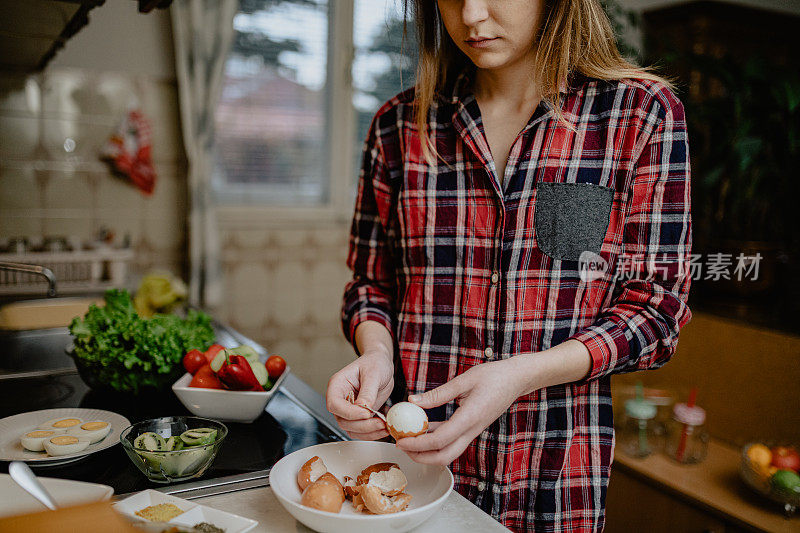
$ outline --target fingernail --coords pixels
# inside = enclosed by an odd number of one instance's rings
[[[411,402],[417,402],[421,399],[420,396],[421,395],[410,395],[407,399]]]

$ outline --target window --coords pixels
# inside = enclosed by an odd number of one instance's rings
[[[386,101],[401,91],[413,86],[415,82],[416,56],[416,37],[412,19],[404,26],[402,0],[391,1],[356,0],[354,14],[354,29],[353,36],[355,51],[352,69],[353,87],[353,105],[356,115],[356,160],[355,169],[360,168],[361,148],[372,118],[379,107]]]
[[[216,111],[216,158],[214,186],[216,202],[223,205],[328,206],[337,205],[346,211],[351,210],[363,141],[372,116],[381,104],[402,89],[412,86],[415,65],[413,24],[408,24],[408,34],[403,42],[402,0],[240,0],[240,9],[234,20],[235,39],[226,64],[221,98]]]
[[[320,203],[326,199],[324,173],[327,149],[327,78],[329,8],[326,0],[240,0],[240,9],[234,20],[235,38],[226,65],[221,97],[216,112],[216,191],[224,203],[248,203],[267,200],[271,203]]]

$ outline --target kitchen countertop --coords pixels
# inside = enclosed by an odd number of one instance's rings
[[[745,485],[738,472],[741,456],[739,450],[722,442],[710,439],[707,458],[701,463],[693,465],[681,465],[660,452],[641,459],[627,455],[618,447],[615,452],[614,466],[691,502],[725,519],[755,530],[776,533],[800,532],[800,515],[786,519],[781,512],[780,505],[757,494]]]
[[[246,517],[258,521],[258,526],[251,531],[254,533],[269,532],[273,533],[288,532],[309,532],[313,531],[299,522],[284,509],[268,486],[195,499],[193,502]],[[437,533],[473,531],[490,532],[495,531],[500,532],[509,531],[454,490],[444,504],[442,510],[414,530],[414,533]]]

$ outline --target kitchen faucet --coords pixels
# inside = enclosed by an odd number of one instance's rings
[[[29,273],[44,277],[48,281],[49,287],[47,293],[47,297],[56,297],[56,280],[55,276],[51,270],[43,266],[19,263],[0,262],[0,270]]]

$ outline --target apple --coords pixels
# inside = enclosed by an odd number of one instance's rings
[[[792,470],[796,472],[800,472],[800,454],[794,448],[783,446],[772,447],[772,458],[771,465],[779,469],[788,470]]]

